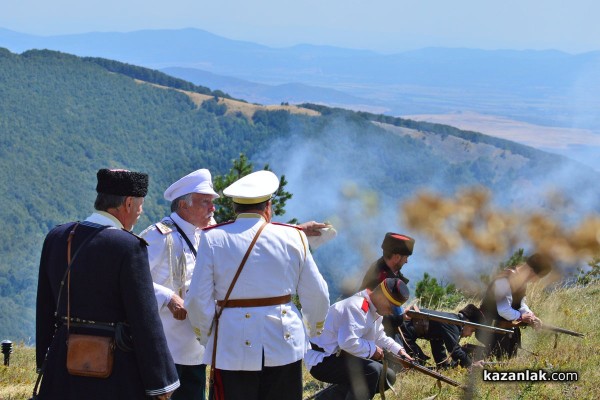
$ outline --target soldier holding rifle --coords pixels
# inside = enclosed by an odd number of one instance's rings
[[[312,376],[319,380],[337,385],[316,398],[334,398],[371,399],[379,390],[380,379],[384,369],[380,362],[384,356],[384,349],[412,360],[401,345],[385,334],[382,324],[382,316],[391,314],[393,308],[402,305],[409,297],[408,287],[399,279],[387,278],[373,290],[366,289],[350,297],[333,304],[329,309],[322,334],[311,339],[312,347],[305,356],[305,363]],[[386,380],[391,386],[395,381],[395,373],[389,368],[386,372]]]
[[[490,334],[477,331],[476,337],[487,345],[489,354],[498,358],[511,358],[515,356],[521,343],[521,334],[518,325],[522,323],[536,327],[541,326],[542,322],[529,308],[525,302],[527,285],[537,281],[548,274],[552,268],[549,258],[541,254],[536,253],[527,258],[525,262],[518,265],[513,269],[504,270],[495,278],[489,286],[480,307],[484,315],[484,323],[496,325],[502,327],[513,326],[513,335]]]
[[[443,368],[459,366],[470,367],[473,363],[472,353],[460,345],[460,338],[469,337],[478,329],[486,329],[506,333],[511,331],[481,325],[483,318],[482,312],[473,304],[468,304],[456,314],[436,311],[413,309],[406,310],[405,322],[402,331],[406,349],[409,354],[422,362],[429,358],[423,352],[416,342],[417,337],[430,341],[431,351],[437,366]],[[480,365],[481,361],[474,364]]]

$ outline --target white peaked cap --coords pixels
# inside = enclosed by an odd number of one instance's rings
[[[270,199],[272,194],[276,192],[279,186],[279,179],[273,172],[265,170],[260,170],[247,175],[241,178],[223,190],[223,194],[228,197],[231,197],[234,202],[240,204],[256,204],[261,203]]]
[[[210,171],[207,169],[199,169],[181,178],[170,186],[164,193],[164,198],[169,201],[172,201],[184,195],[191,193],[195,193],[211,195],[216,199],[220,196],[214,191]]]

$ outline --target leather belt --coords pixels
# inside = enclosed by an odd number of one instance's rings
[[[217,303],[218,306],[226,308],[241,307],[257,307],[277,305],[289,303],[291,300],[291,294],[286,295],[266,298],[242,299],[230,299],[225,302],[224,300],[218,300]]]

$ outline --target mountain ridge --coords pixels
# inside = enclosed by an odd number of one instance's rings
[[[0,335],[32,342],[38,256],[45,233],[56,224],[85,218],[92,210],[96,170],[107,167],[144,171],[150,174],[150,188],[136,233],[169,212],[161,192],[176,179],[198,168],[209,168],[214,176],[227,173],[240,153],[245,153],[257,169],[267,164],[279,175],[286,175],[293,197],[282,220],[334,220],[340,236],[314,253],[335,297],[342,280],[372,260],[372,251],[379,248],[382,232],[403,230],[397,214],[397,204],[426,186],[449,194],[466,185],[486,185],[504,201],[542,203],[541,191],[544,183],[565,168],[572,172],[562,185],[568,193],[589,194],[597,199],[600,194],[594,192],[599,175],[565,159],[517,144],[445,126],[311,104],[298,105],[314,113],[293,113],[294,106],[276,105],[274,109],[220,96],[223,92],[188,84],[190,88],[206,93],[139,83],[139,76],[178,86],[184,83],[147,68],[46,50],[35,50],[17,54],[0,48],[0,204],[0,215],[5,227],[0,232]],[[450,152],[431,146],[452,137],[461,137],[470,145],[473,157],[459,157],[460,144]],[[498,163],[494,151],[477,151],[481,143],[498,148],[498,152],[521,154],[527,159],[524,163]],[[435,135],[435,142],[387,131],[374,122],[422,131],[424,135]],[[415,279],[428,262],[427,241],[419,238],[423,250],[414,256],[415,266],[408,274]],[[369,211],[362,210],[362,197],[351,197],[354,193],[371,194]],[[437,261],[438,274],[443,274],[447,265]],[[253,110],[247,113],[234,109],[234,104]]]

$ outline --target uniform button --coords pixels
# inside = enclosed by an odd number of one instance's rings
[[[284,309],[282,312],[283,315],[286,315],[287,313],[286,309],[285,311]]]
[[[248,313],[246,313],[245,316],[245,318],[250,318],[251,315]]]
[[[246,346],[250,346],[251,344],[252,343],[248,340],[246,340],[245,343]]]
[[[286,332],[284,336],[286,338],[284,339],[289,339],[291,336],[289,332]]]

